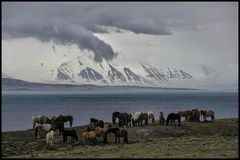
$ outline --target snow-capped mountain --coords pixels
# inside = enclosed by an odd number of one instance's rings
[[[120,85],[131,86],[163,86],[168,83],[172,81],[173,79],[177,80],[192,79],[193,77],[192,75],[182,70],[174,69],[168,67],[167,69],[159,69],[155,67],[145,64],[139,63],[137,69],[133,68],[129,66],[122,66],[110,63],[104,60],[100,63],[95,62],[91,58],[82,56],[76,56],[78,57],[73,59],[65,62],[55,68],[50,68],[48,74],[48,79],[42,80],[45,82],[67,84],[82,84],[105,85],[111,85],[116,86]]]

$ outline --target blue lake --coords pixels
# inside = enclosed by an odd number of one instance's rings
[[[92,117],[110,122],[112,117],[112,113],[116,111],[132,113],[137,111],[146,112],[150,110],[154,112],[155,116],[158,117],[160,111],[164,112],[166,117],[168,113],[197,108],[200,109],[212,109],[215,113],[216,119],[223,118],[238,118],[238,92],[211,92],[194,90],[188,91],[147,91],[149,92],[141,91],[125,91],[92,91],[80,92],[76,91],[72,92],[60,91],[47,91],[43,92],[27,91],[2,91],[2,131],[10,131],[30,129],[32,126],[32,116],[39,115],[45,115],[51,118],[51,117],[61,115],[71,115],[74,117],[73,126],[77,126],[89,123],[89,119]],[[69,124],[65,124],[65,127],[69,127]]]

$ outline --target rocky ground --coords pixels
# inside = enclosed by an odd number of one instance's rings
[[[23,131],[2,132],[2,157],[5,158],[79,158],[238,158],[239,153],[238,150],[238,119],[217,119],[216,122],[182,122],[180,126],[164,126],[157,123],[143,126],[131,127],[123,128],[128,131],[129,144],[123,144],[121,138],[121,144],[114,143],[114,136],[109,133],[108,140],[108,144],[103,144],[102,138],[98,138],[97,144],[93,146],[87,145],[83,145],[81,133],[88,126],[71,127],[77,131],[80,140],[71,144],[69,139],[66,144],[64,144],[61,136],[57,136],[54,144],[54,148],[51,149],[47,146],[44,138],[39,140],[33,136],[34,132],[31,129]]]

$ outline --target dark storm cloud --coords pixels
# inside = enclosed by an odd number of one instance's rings
[[[57,43],[65,45],[77,44],[80,49],[86,49],[94,52],[94,60],[100,62],[104,57],[107,61],[113,59],[117,54],[110,45],[96,37],[93,33],[105,33],[110,31],[106,27],[115,27],[117,32],[121,32],[121,29],[132,31],[137,34],[166,35],[171,35],[173,27],[192,29],[197,28],[198,23],[204,23],[205,19],[211,21],[211,12],[221,16],[219,12],[215,11],[213,5],[217,4],[211,3],[196,5],[193,3],[169,3],[165,2],[159,3],[145,3],[141,2],[137,3],[133,2],[99,3],[81,2],[77,3],[71,2],[64,2],[60,3],[50,2],[4,2],[2,8],[2,26],[3,38],[17,38],[34,37],[44,42],[48,42],[52,40]],[[198,15],[205,15],[202,19]]]

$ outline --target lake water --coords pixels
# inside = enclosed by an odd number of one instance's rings
[[[137,111],[146,112],[152,110],[157,118],[160,111],[164,112],[166,118],[167,114],[171,112],[178,112],[178,111],[196,108],[201,109],[210,109],[215,111],[215,119],[224,118],[238,118],[238,92],[210,92],[194,90],[192,91],[150,91],[146,92],[142,91],[92,91],[82,92],[50,91],[46,92],[24,91],[2,91],[2,131],[10,131],[30,129],[32,126],[32,116],[39,115],[45,115],[51,118],[51,117],[61,115],[71,115],[74,117],[73,126],[88,124],[91,117],[104,120],[105,121],[110,122],[112,117],[112,113],[116,111],[132,113]],[[64,126],[69,128],[69,122]]]

